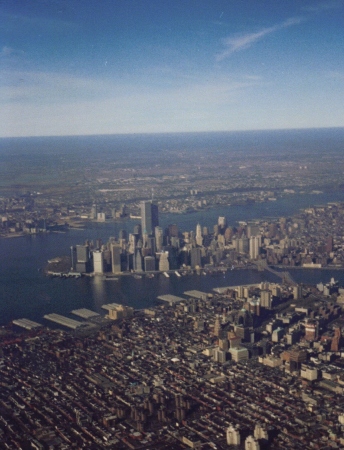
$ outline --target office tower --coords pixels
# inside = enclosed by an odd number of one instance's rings
[[[136,244],[136,235],[130,233],[128,239],[128,251],[129,253],[133,253],[135,252]]]
[[[141,201],[141,215],[142,233],[146,233],[153,236],[155,227],[159,225],[158,212],[158,206],[155,202],[151,201]]]
[[[134,234],[138,236],[141,236],[142,232],[142,229],[141,224],[137,224],[134,226],[133,233]]]
[[[76,270],[77,256],[76,252],[76,248],[75,246],[71,246],[70,248],[71,254],[71,270]]]
[[[163,252],[160,254],[159,267],[159,271],[167,271],[170,269],[168,257],[169,253],[167,252]]]
[[[226,217],[219,217],[218,220],[218,227],[222,230],[224,230],[227,226],[227,221]]]
[[[146,247],[149,250],[149,254],[151,254],[155,253],[156,249],[156,238],[153,236],[151,236],[147,238]]]
[[[155,226],[155,237],[156,251],[160,253],[163,247],[163,230],[161,227],[157,226],[156,228]]]
[[[115,273],[121,272],[121,248],[120,244],[116,244],[111,244],[111,258],[112,268],[112,272]]]
[[[242,238],[237,239],[237,251],[240,253],[248,253],[249,249],[249,241],[247,237],[246,236],[240,237]]]
[[[258,224],[248,224],[247,229],[247,237],[250,238],[253,236],[257,236],[260,235],[260,228]]]
[[[143,260],[141,250],[142,249],[138,248],[135,251],[133,265],[134,263],[134,270],[137,272],[142,272],[143,270]]]
[[[302,286],[300,285],[298,285],[293,287],[293,296],[295,300],[299,300],[302,299]]]
[[[258,258],[260,250],[260,237],[258,236],[251,236],[249,240],[249,253],[250,259],[255,260]]]
[[[196,227],[196,243],[198,246],[202,246],[203,242],[202,232],[201,227],[202,226],[198,223]]]
[[[90,257],[89,246],[87,245],[77,245],[76,248],[76,255],[77,259],[76,266],[76,271],[79,272],[84,273],[89,271],[90,269]]]
[[[154,256],[145,256],[144,259],[144,268],[145,272],[149,272],[154,271],[156,270],[155,266],[156,260]]]
[[[178,228],[176,224],[171,224],[169,225],[168,226],[168,236],[171,237],[176,237],[177,239],[178,235]]]
[[[260,303],[261,307],[270,309],[271,307],[272,302],[271,297],[271,292],[267,290],[261,290],[260,295]]]
[[[192,248],[190,253],[191,255],[191,268],[201,267],[201,249],[196,247],[197,248]]]
[[[228,244],[231,240],[233,235],[233,229],[229,227],[227,227],[224,234],[226,244],[227,242]]]
[[[88,263],[90,258],[89,250],[89,246],[87,245],[76,245],[76,248],[77,262],[82,263]]]
[[[112,263],[111,259],[111,250],[106,246],[102,246],[103,255],[104,267],[104,272],[106,272],[111,271],[111,267]]]
[[[93,252],[93,263],[94,273],[100,274],[104,273],[104,267],[103,252],[98,250],[97,250]]]
[[[93,204],[91,209],[91,213],[90,215],[91,219],[97,219],[97,205],[95,204]]]

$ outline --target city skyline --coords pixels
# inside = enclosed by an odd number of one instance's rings
[[[342,0],[316,2],[289,0],[280,4],[271,0],[258,3],[248,0],[240,2],[175,1],[171,6],[155,1],[105,1],[100,4],[92,0],[84,1],[82,9],[75,0],[48,2],[35,0],[27,3],[6,0],[0,5],[2,36],[0,43],[0,91],[2,106],[0,137],[19,136],[218,131],[261,129],[335,127],[344,127],[343,94],[344,68],[342,17],[344,4]]]

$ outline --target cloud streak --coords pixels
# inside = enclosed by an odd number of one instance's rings
[[[321,2],[311,6],[306,6],[301,9],[303,10],[312,13],[320,13],[326,11],[340,8],[344,6],[343,0],[331,0],[329,1]]]
[[[233,54],[240,51],[245,50],[264,38],[264,37],[284,29],[301,23],[303,20],[300,16],[295,18],[291,18],[279,24],[269,27],[264,28],[257,32],[244,34],[233,36],[226,38],[222,41],[225,49],[216,56],[216,60],[219,62],[229,57]]]

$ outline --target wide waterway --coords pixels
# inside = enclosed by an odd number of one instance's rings
[[[173,274],[168,279],[162,275],[151,278],[136,279],[131,276],[121,276],[118,281],[105,281],[98,278],[61,279],[46,277],[41,269],[47,264],[47,260],[59,256],[69,254],[69,246],[82,243],[87,239],[101,238],[105,243],[110,236],[118,236],[119,229],[125,229],[131,232],[136,221],[128,220],[121,222],[98,224],[91,224],[84,230],[71,230],[65,233],[61,233],[14,238],[0,239],[0,324],[7,324],[13,319],[25,317],[46,324],[43,318],[43,314],[56,313],[67,315],[74,309],[84,307],[100,312],[102,304],[114,302],[122,303],[138,308],[153,306],[157,304],[157,296],[167,294],[182,295],[183,291],[195,289],[210,292],[213,288],[232,285],[257,283],[264,280],[278,281],[273,274],[251,270],[234,270],[220,276],[198,275],[178,277]],[[180,230],[195,230],[198,221],[202,226],[212,227],[220,216],[226,216],[230,225],[234,225],[240,220],[251,220],[256,218],[290,216],[300,209],[316,204],[323,204],[333,201],[344,201],[344,191],[314,195],[308,194],[286,197],[273,202],[226,207],[222,206],[186,215],[165,214],[160,217],[161,226],[165,227],[170,223],[177,223]],[[291,274],[295,281],[315,284],[320,281],[327,282],[333,276],[344,285],[344,270],[311,270],[293,269]]]

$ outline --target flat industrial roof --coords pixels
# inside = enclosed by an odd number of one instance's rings
[[[163,295],[156,297],[160,300],[167,302],[171,304],[178,303],[182,301],[185,301],[185,299],[174,295],[168,294],[167,295]]]
[[[83,323],[58,314],[53,313],[51,314],[44,315],[44,318],[51,321],[67,327],[72,329],[76,329],[77,328],[86,325]]]
[[[109,311],[117,308],[123,305],[116,303],[112,303],[108,304],[105,304],[101,306],[101,308]]]
[[[199,299],[203,299],[208,297],[209,294],[208,293],[196,290],[192,290],[188,291],[185,291],[183,294],[187,296]]]
[[[82,309],[79,309],[71,311],[71,313],[85,319],[87,319],[99,316],[99,314],[95,312],[85,308],[80,308]]]
[[[28,319],[22,318],[23,319],[19,319],[13,320],[13,323],[16,325],[26,329],[29,330],[40,327],[42,327],[42,325],[36,322],[32,321]]]

